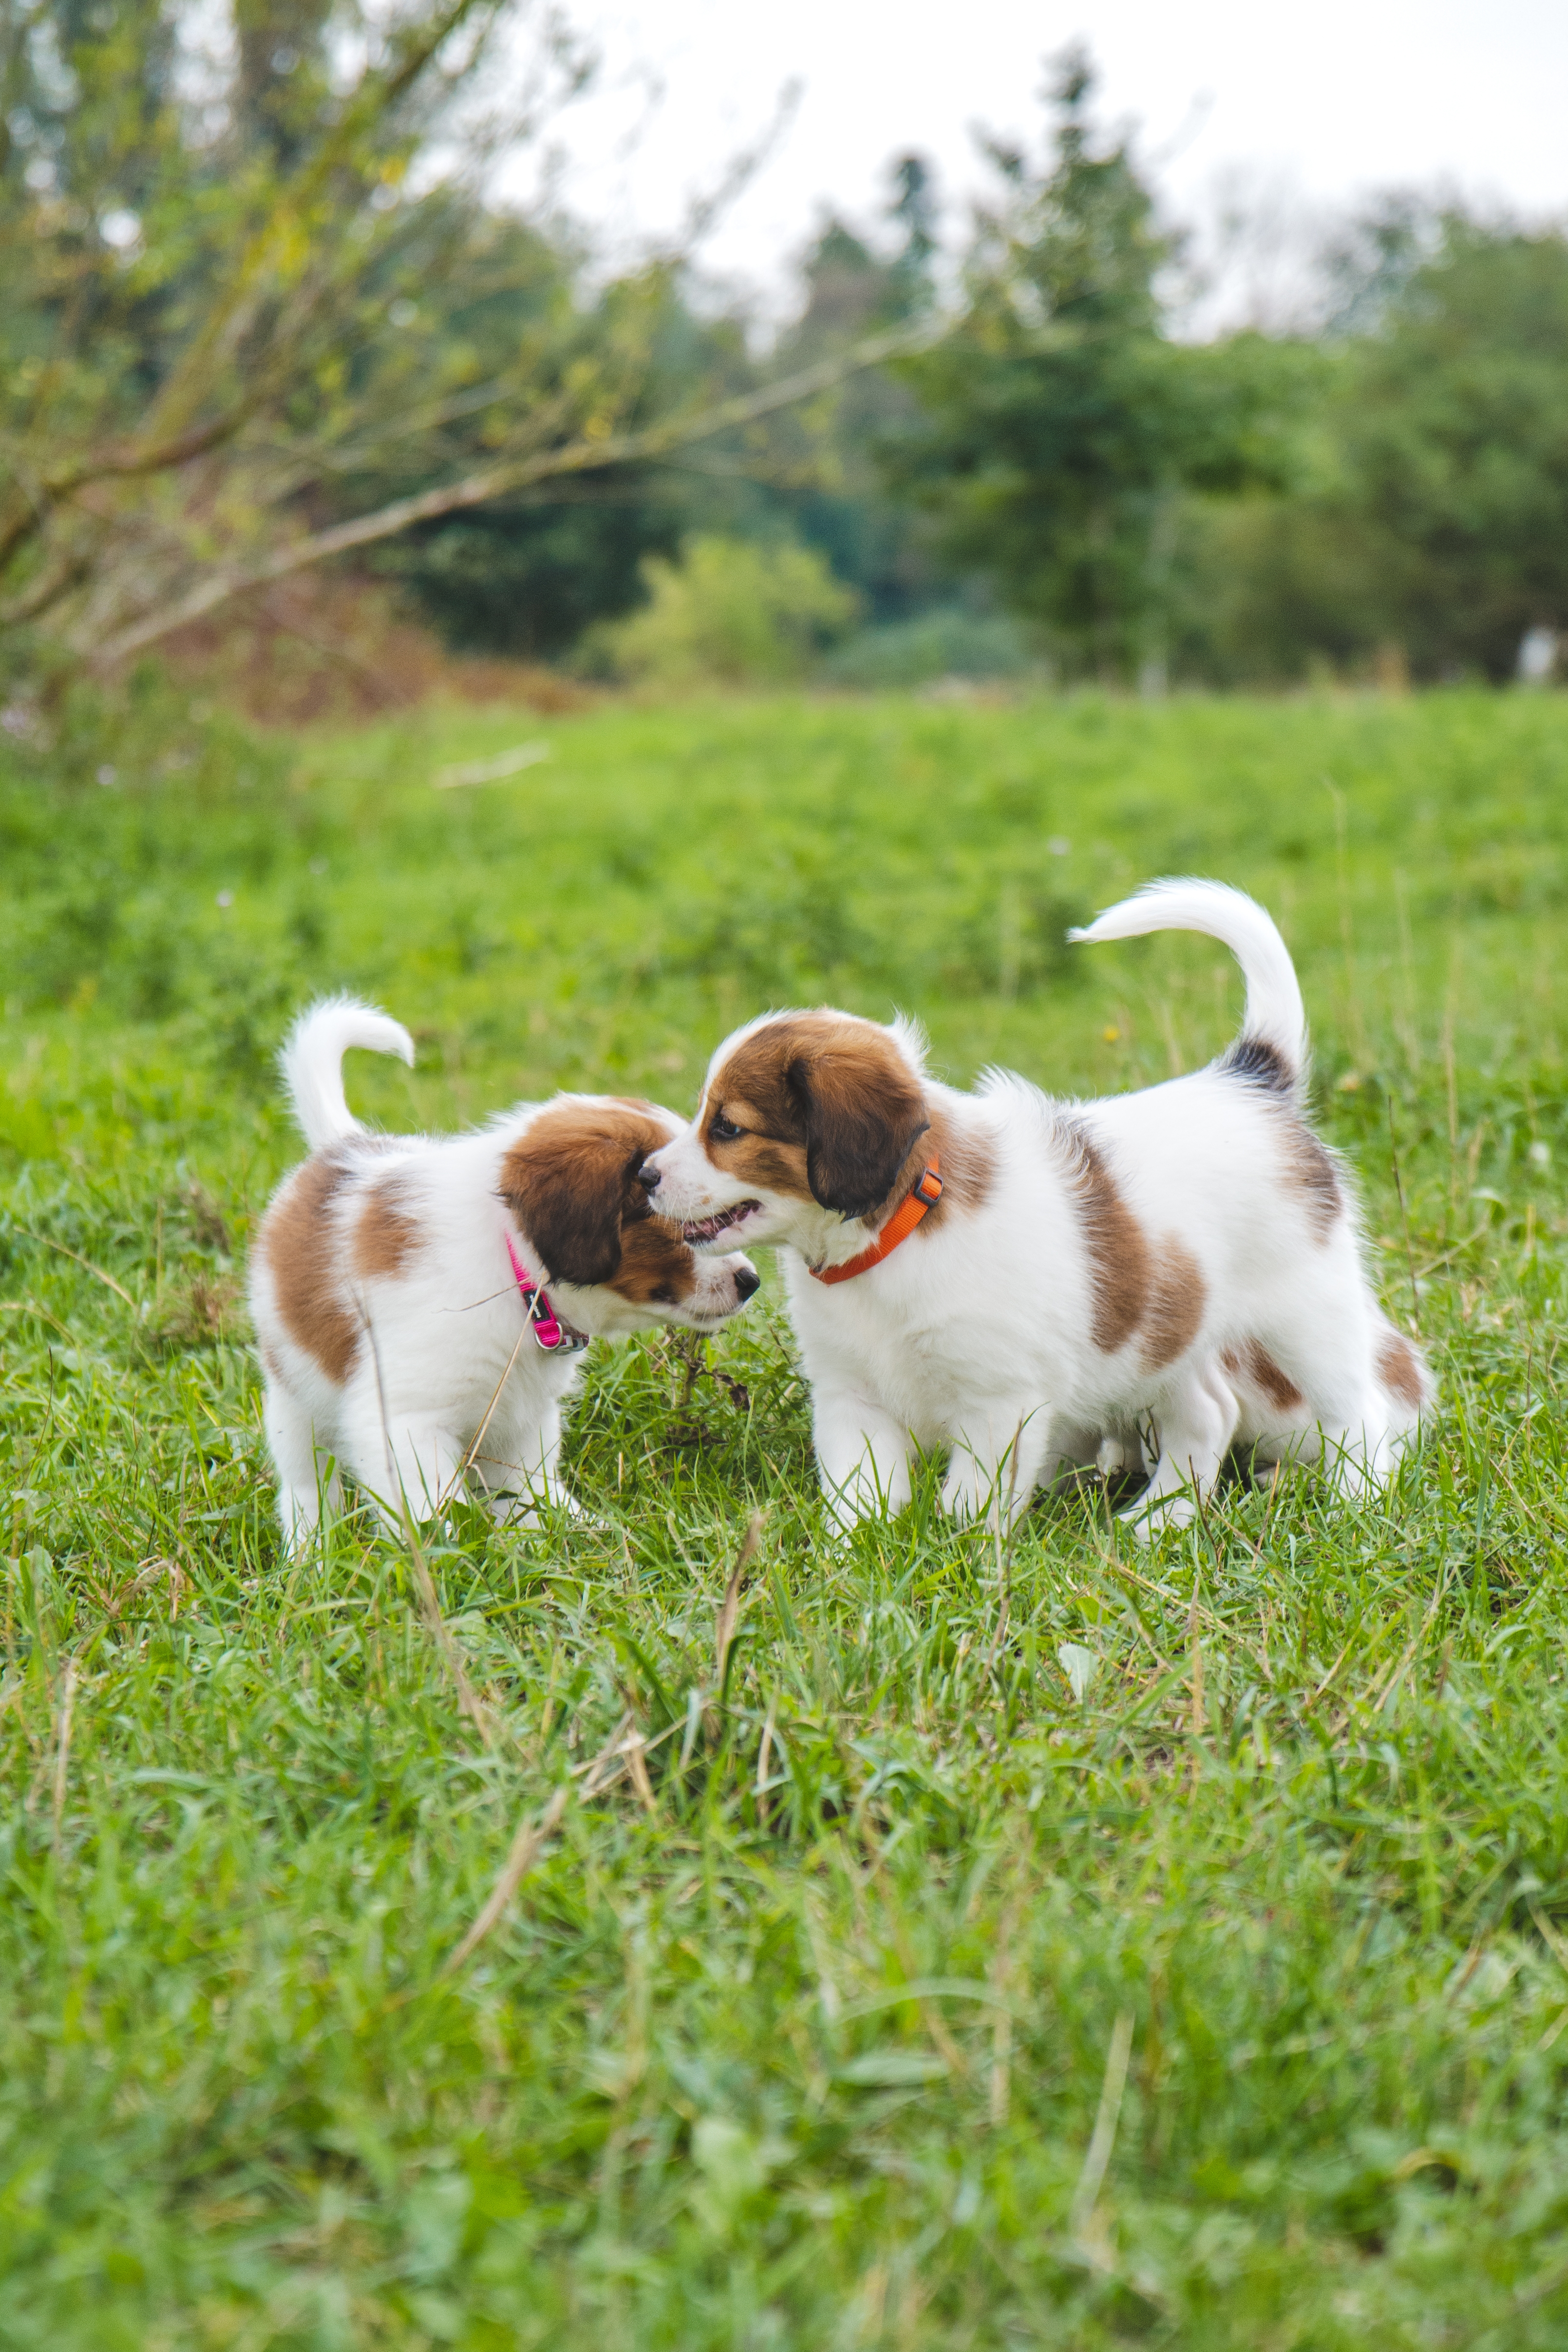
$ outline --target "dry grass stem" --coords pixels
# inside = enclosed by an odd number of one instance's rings
[[[626,1738],[622,1748],[627,1769],[636,1792],[651,1818],[657,1820],[658,1814],[654,1793],[646,1765],[648,1744],[640,1733],[633,1732]]]
[[[1188,1637],[1190,1665],[1190,1730],[1194,1738],[1202,1737],[1207,1729],[1204,1663],[1199,1633],[1199,1605],[1196,1580],[1188,1622]]]
[[[57,1749],[53,1779],[53,1833],[57,1849],[60,1841],[73,1725],[78,1667],[75,1655],[67,1661],[57,1724]]]
[[[722,1692],[726,1668],[737,1622],[745,1577],[760,1547],[764,1517],[759,1509],[752,1513],[722,1600],[716,1623],[716,1684]]]
[[[538,1820],[525,1821],[518,1828],[505,1863],[488,1899],[456,1948],[443,1965],[440,1974],[444,1979],[461,1969],[506,1913],[521,1885],[559,1823],[568,1801],[569,1790],[564,1786],[558,1788]]]
[[[134,1312],[138,1311],[137,1303],[116,1279],[95,1263],[51,1237],[18,1226],[26,1238],[73,1261],[122,1300]]]
[[[404,1529],[421,1613],[437,1643],[451,1675],[462,1712],[468,1717],[486,1748],[494,1745],[494,1727],[491,1711],[480,1699],[466,1671],[459,1648],[444,1621],[434,1582],[413,1520],[404,1503]]]
[[[1095,2125],[1073,2199],[1069,2225],[1071,2238],[1098,2261],[1099,2250],[1090,2243],[1091,2224],[1114,2145],[1124,2095],[1134,2024],[1130,2011],[1119,2012],[1113,2029]]]
[[[499,1400],[517,1360],[524,1341],[532,1327],[526,1321],[497,1384],[479,1426],[441,1499],[443,1507],[460,1487],[476,1463],[480,1459],[480,1449]]]
[[[774,1735],[776,1699],[770,1699],[759,1744],[754,1787],[759,1815],[765,1814],[767,1807],[768,1774]]]

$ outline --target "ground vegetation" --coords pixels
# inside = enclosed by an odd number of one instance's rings
[[[989,707],[868,698],[415,717],[334,737],[257,739],[145,680],[109,723],[82,695],[0,740],[0,1450],[6,1507],[0,1671],[0,2305],[16,2347],[680,2346],[1458,2347],[1545,2352],[1563,2333],[1568,2014],[1563,967],[1568,721],[1552,695],[1127,701],[1089,693]],[[1063,929],[1155,872],[1219,872],[1273,906],[1297,954],[1317,1041],[1316,1117],[1357,1173],[1380,1291],[1438,1369],[1442,1412],[1388,1496],[1344,1506],[1311,1482],[1228,1488],[1189,1533],[1132,1545],[1093,1485],[1042,1501],[1009,1547],[940,1520],[935,1465],[906,1515],[833,1546],[812,1486],[806,1402],[775,1287],[707,1355],[660,1337],[592,1355],[569,1455],[587,1518],[502,1536],[464,1514],[420,1549],[361,1524],[296,1565],[279,1554],[238,1286],[249,1234],[297,1144],[279,1108],[270,1056],[296,1005],[325,986],[360,988],[414,1029],[417,1069],[357,1057],[352,1099],[383,1125],[449,1127],[564,1084],[691,1101],[710,1042],[763,1004],[823,998],[926,1021],[937,1066],[961,1081],[995,1058],[1069,1092],[1154,1081],[1220,1048],[1236,1026],[1235,975],[1197,940],[1075,955]]]

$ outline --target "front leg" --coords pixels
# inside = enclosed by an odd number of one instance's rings
[[[493,1517],[499,1526],[537,1527],[541,1505],[581,1517],[580,1507],[561,1480],[558,1465],[563,1431],[559,1406],[552,1403],[537,1422],[513,1424],[498,1433],[493,1423],[473,1460],[470,1475],[486,1492]]]
[[[846,1533],[862,1518],[883,1514],[892,1517],[910,1502],[910,1433],[883,1410],[850,1391],[817,1389],[813,1402],[813,1432],[820,1477],[829,1510]]]
[[[460,1440],[437,1417],[410,1415],[382,1427],[362,1416],[350,1439],[348,1465],[358,1485],[371,1495],[383,1518],[394,1528],[402,1523],[405,1514],[417,1525],[437,1519],[461,1485],[463,1451]]]
[[[1051,1409],[1038,1401],[1014,1400],[997,1403],[971,1415],[954,1444],[942,1494],[944,1507],[959,1522],[985,1518],[1006,1532],[1027,1510],[1052,1454]]]

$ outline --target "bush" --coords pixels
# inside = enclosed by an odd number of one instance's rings
[[[820,554],[790,542],[768,547],[704,535],[689,541],[679,564],[651,557],[642,568],[650,601],[624,621],[602,625],[585,640],[584,660],[591,668],[632,681],[670,688],[716,683],[733,686],[779,684],[801,677],[822,649],[852,625],[857,602],[852,593],[836,582]]]
[[[948,608],[857,634],[831,655],[823,672],[835,685],[869,691],[904,690],[950,677],[977,680],[1046,674],[1046,668],[1025,627],[1011,615],[980,615]]]

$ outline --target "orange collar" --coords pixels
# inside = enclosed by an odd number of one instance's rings
[[[870,1246],[845,1263],[823,1268],[810,1268],[814,1279],[827,1286],[841,1283],[862,1274],[882,1262],[913,1233],[929,1210],[941,1199],[943,1191],[938,1155],[934,1150],[919,1181]]]

